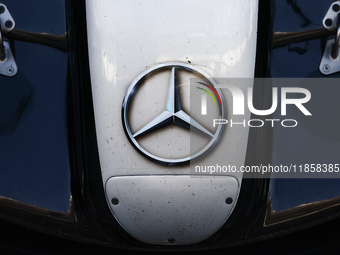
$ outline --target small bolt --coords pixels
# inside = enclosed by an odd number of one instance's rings
[[[168,241],[170,243],[174,243],[176,240],[173,238],[169,238]]]
[[[232,204],[233,200],[231,197],[228,197],[225,202],[227,203],[225,204]]]
[[[120,201],[116,198],[113,198],[111,201],[113,205],[117,205],[119,202]]]
[[[333,22],[331,19],[326,19],[325,24],[328,28],[329,27],[332,26]]]
[[[8,67],[6,71],[7,71],[8,74],[13,74],[14,73],[14,69],[11,65],[10,67]]]
[[[339,12],[340,8],[340,6],[338,4],[334,4],[332,7],[333,11],[335,12]]]
[[[13,24],[14,23],[10,20],[7,20],[5,23],[5,27],[8,28],[12,28]]]
[[[331,68],[328,64],[327,64],[323,66],[323,71],[326,72],[330,72]]]
[[[0,8],[0,14],[4,13],[5,11],[5,7],[1,5]]]

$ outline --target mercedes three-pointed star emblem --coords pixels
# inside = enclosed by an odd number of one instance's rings
[[[128,89],[123,102],[122,114],[123,126],[126,134],[133,146],[144,156],[158,163],[165,165],[177,165],[184,164],[202,155],[214,146],[219,139],[223,129],[223,125],[218,126],[214,135],[195,120],[182,110],[178,81],[176,73],[176,69],[183,69],[190,72],[194,72],[198,73],[210,81],[215,86],[214,82],[207,74],[195,67],[185,64],[173,62],[159,65],[156,66],[147,70],[135,79]],[[166,68],[171,68],[171,75],[170,79],[166,107],[165,105],[165,110],[139,130],[133,134],[131,131],[128,119],[128,107],[133,93],[146,75],[156,70],[163,69]],[[205,136],[209,138],[210,142],[201,150],[197,153],[188,157],[177,159],[172,159],[162,158],[152,154],[144,149],[135,139],[145,134],[150,133],[171,124],[177,125]],[[225,110],[223,97],[220,91],[217,88],[216,90],[222,100],[220,118],[225,119]]]

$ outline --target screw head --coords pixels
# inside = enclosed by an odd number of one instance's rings
[[[225,202],[227,202],[225,203],[229,205],[232,204],[233,200],[231,197],[230,197],[228,197]]]
[[[326,19],[325,21],[325,25],[328,27],[332,26],[333,22],[332,19]]]
[[[338,4],[334,4],[332,7],[333,11],[335,12],[339,12],[340,8],[340,6]]]
[[[0,8],[0,14],[4,13],[5,11],[5,7],[1,5]]]
[[[115,205],[119,204],[119,200],[117,198],[113,198],[111,201],[112,204]]]
[[[10,20],[7,20],[5,23],[5,27],[8,28],[12,28],[13,24],[14,23]]]
[[[14,68],[11,66],[9,66],[6,70],[7,73],[9,74],[13,74],[14,72]]]
[[[328,64],[327,64],[323,66],[323,71],[326,72],[330,72],[331,68]]]
[[[167,241],[170,243],[174,243],[176,240],[173,238],[169,238]]]

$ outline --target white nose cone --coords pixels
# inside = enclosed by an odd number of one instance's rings
[[[191,177],[190,160],[198,158],[200,166],[218,164],[210,155],[225,160],[226,166],[230,165],[238,169],[244,165],[249,127],[233,128],[212,127],[212,119],[223,119],[232,116],[233,102],[230,94],[219,90],[211,91],[205,86],[200,92],[208,90],[207,110],[216,105],[216,116],[201,115],[201,107],[191,107],[189,87],[191,78],[212,78],[210,85],[215,86],[215,78],[250,78],[254,77],[258,7],[258,0],[214,0],[210,1],[186,0],[159,1],[145,0],[135,1],[87,0],[87,24],[91,79],[98,145],[103,181],[108,203],[115,218],[128,233],[145,243],[164,245],[194,244],[207,238],[217,231],[227,220],[236,204],[242,181],[242,173],[230,173],[226,176],[219,177],[215,175]],[[247,111],[242,119],[248,120],[251,114]],[[250,83],[240,89],[245,92]],[[127,95],[131,95],[131,100],[125,101]],[[163,69],[156,69],[160,66],[170,67]]]

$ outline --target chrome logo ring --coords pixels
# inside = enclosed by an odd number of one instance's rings
[[[225,120],[226,114],[225,103],[224,98],[220,90],[216,88],[216,83],[209,75],[194,66],[177,62],[170,62],[168,63],[160,64],[148,69],[138,76],[130,85],[123,101],[122,110],[122,119],[124,130],[130,142],[137,151],[147,158],[157,163],[164,165],[180,165],[188,163],[192,160],[197,158],[208,152],[212,148],[216,145],[223,131],[224,125],[219,124],[214,134],[211,133],[195,120],[182,110],[176,72],[176,69],[180,69],[200,74],[211,83],[219,98],[221,104],[220,113],[220,118]],[[169,87],[169,91],[165,110],[154,119],[148,123],[134,134],[132,134],[129,123],[128,114],[130,101],[136,89],[143,81],[145,77],[152,72],[161,70],[163,69],[171,69],[171,75]],[[196,131],[210,138],[210,140],[205,147],[195,154],[183,158],[173,159],[159,157],[149,152],[140,145],[136,139],[137,137],[147,133],[154,132],[165,124],[173,124],[181,126],[187,129]]]

